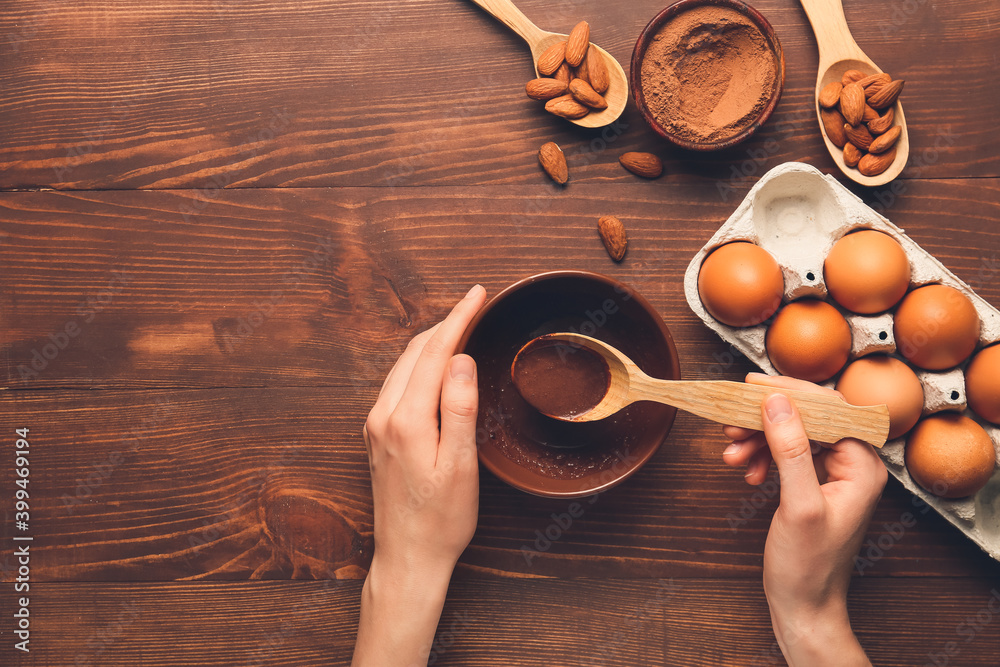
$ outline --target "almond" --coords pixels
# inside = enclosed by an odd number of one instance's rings
[[[526,84],[525,88],[527,96],[532,99],[545,101],[566,94],[568,89],[567,85],[561,81],[553,78],[538,78],[530,81]]]
[[[868,149],[870,153],[877,154],[885,152],[895,145],[901,134],[902,128],[899,126],[894,126],[873,140]]]
[[[584,63],[588,73],[588,80],[595,91],[603,95],[608,90],[610,83],[610,77],[606,60],[600,51],[596,48],[592,49],[588,49]]]
[[[598,222],[598,232],[608,253],[614,261],[619,262],[623,259],[627,248],[627,235],[623,224],[616,216],[602,216]]]
[[[560,184],[565,184],[568,179],[568,168],[565,156],[563,152],[558,145],[553,142],[547,142],[540,147],[538,154],[538,161],[545,172],[556,182]]]
[[[869,130],[872,134],[877,135],[882,134],[892,126],[894,118],[894,108],[891,107],[886,110],[885,114],[871,121],[867,124]]]
[[[837,146],[842,148],[847,142],[847,136],[843,129],[845,122],[844,118],[838,110],[834,109],[821,109],[820,116],[827,136],[832,143]]]
[[[571,69],[567,63],[563,62],[552,76],[558,81],[562,81],[566,86],[568,91],[568,86],[572,78]]]
[[[841,79],[842,85],[846,86],[850,83],[862,80],[867,76],[859,70],[851,69],[844,72]]]
[[[864,176],[875,176],[882,173],[895,161],[896,151],[895,146],[888,151],[878,154],[867,154],[862,157],[857,168]]]
[[[660,176],[663,171],[663,165],[661,160],[655,155],[650,153],[636,152],[628,152],[620,156],[619,160],[621,165],[629,171],[639,176],[652,179]]]
[[[843,155],[844,163],[849,167],[856,167],[864,154],[863,152],[851,143],[846,143],[843,150]]]
[[[872,95],[868,99],[868,104],[876,109],[883,109],[891,105],[895,102],[903,88],[905,80],[895,80],[882,86]]]
[[[840,111],[848,124],[854,126],[858,125],[863,118],[865,101],[864,89],[858,83],[854,82],[844,86],[840,96]]]
[[[590,109],[580,103],[570,95],[563,95],[563,96],[551,99],[545,104],[545,110],[553,114],[567,119],[574,120],[584,117],[589,113]]]
[[[547,76],[554,74],[559,68],[565,59],[566,41],[561,41],[554,44],[545,50],[539,58],[537,64],[537,69],[540,74]]]
[[[880,73],[878,74],[870,75],[858,81],[859,85],[866,89],[871,85],[877,83],[884,84],[891,81],[891,75],[884,73]]]
[[[590,77],[587,59],[586,56],[579,66],[571,69],[573,76],[570,78],[578,78],[590,84]]]
[[[864,111],[862,119],[862,123],[867,123],[878,118],[879,116],[878,111],[866,104],[864,108]]]
[[[828,108],[834,107],[838,104],[843,86],[839,81],[834,81],[823,87],[818,97],[818,101],[821,107]]]
[[[587,106],[597,110],[606,109],[608,105],[604,98],[593,89],[590,84],[578,78],[571,81],[569,88],[571,95],[579,102]]]
[[[845,123],[844,128],[845,133],[849,142],[853,144],[857,147],[863,150],[868,150],[873,140],[872,136],[866,127],[862,125],[856,126],[852,126]]]
[[[589,45],[590,29],[589,24],[585,21],[581,21],[571,31],[567,39],[565,54],[565,59],[570,65],[575,67],[580,65],[584,58],[588,50]]]

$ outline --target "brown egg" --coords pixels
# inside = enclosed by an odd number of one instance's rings
[[[907,441],[905,449],[905,459],[907,470],[918,484],[936,495],[947,498],[959,498],[971,495],[984,486],[994,471],[996,454],[992,440],[982,427],[971,419],[955,412],[948,412],[927,417],[914,428]]]
[[[969,406],[980,417],[993,423],[1000,424],[1000,343],[984,349],[977,353],[965,371],[966,393]]]
[[[850,327],[844,317],[829,303],[813,299],[803,299],[789,304],[778,313],[767,332],[765,342],[766,349],[771,361],[780,373],[813,382],[823,382],[837,373],[847,361],[851,348],[852,339]]]
[[[843,307],[856,313],[871,314],[882,312],[894,306],[903,296],[908,288],[910,279],[910,265],[902,246],[894,239],[886,234],[872,230],[863,230],[843,236],[833,247],[824,264],[825,282],[832,298]]]
[[[745,242],[734,242],[722,246],[713,251],[703,262],[698,279],[699,296],[706,309],[714,318],[727,325],[735,327],[753,326],[767,320],[779,307],[784,289],[783,277],[779,265],[767,251],[751,243]]]
[[[872,355],[852,362],[845,370],[837,382],[836,389],[842,393],[847,401],[853,405],[864,406],[886,404],[889,410],[890,424],[889,439],[900,437],[916,424],[920,417],[924,400],[923,386],[915,373],[903,362],[898,359],[884,355]]]
[[[930,370],[944,370],[958,365],[972,353],[978,341],[980,321],[977,311],[969,299],[957,289],[942,285],[928,285],[912,291],[904,297],[894,316],[894,333],[898,351],[909,361],[922,368]]]

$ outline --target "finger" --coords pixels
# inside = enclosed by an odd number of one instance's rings
[[[468,293],[452,310],[424,346],[415,362],[399,402],[400,406],[406,405],[408,413],[412,412],[415,418],[436,418],[439,410],[442,384],[446,369],[466,328],[485,301],[485,290],[479,285],[475,285]]]
[[[843,397],[840,393],[833,389],[820,386],[807,381],[785,376],[771,376],[760,373],[749,373],[746,377],[746,382],[750,384],[817,393],[822,393]]]
[[[477,371],[475,362],[470,356],[462,354],[453,357],[450,361],[442,387],[440,407],[440,441],[438,455],[438,464],[443,460],[454,461],[460,454],[475,454],[478,405]]]
[[[745,466],[753,455],[761,449],[767,449],[767,443],[763,434],[759,432],[755,432],[753,436],[747,439],[735,441],[729,445],[723,453],[723,458],[724,462],[731,466],[738,467]]]
[[[734,441],[741,440],[745,440],[751,437],[755,434],[760,432],[736,426],[727,425],[723,427],[724,435]]]
[[[763,448],[755,453],[749,460],[744,477],[748,483],[755,486],[761,484],[766,480],[773,458],[769,449]]]
[[[813,464],[811,446],[796,408],[788,398],[778,392],[766,398],[762,406],[762,419],[764,423],[764,432],[768,442],[770,451],[778,468],[782,491],[782,499],[791,497],[796,507],[815,507],[822,499],[819,484]]]
[[[412,372],[414,366],[420,354],[427,342],[439,328],[442,323],[438,323],[411,339],[403,353],[389,372],[383,384],[376,404],[385,409],[385,414],[390,414],[397,406]]]

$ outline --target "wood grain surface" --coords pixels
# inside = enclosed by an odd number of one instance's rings
[[[770,623],[759,581],[745,580],[655,578],[638,580],[506,580],[482,579],[453,581],[428,664],[462,666],[523,665],[532,667],[614,665],[770,666],[784,664],[770,631]],[[32,656],[35,665],[131,666],[140,664],[241,666],[260,665],[316,666],[348,663],[352,649],[361,582],[330,580],[319,582],[142,583],[50,583],[37,585],[38,629],[46,639]],[[1000,625],[978,618],[1000,594],[995,579],[942,579],[927,581],[918,591],[905,579],[867,579],[853,584],[848,603],[856,630],[874,664],[886,667],[909,667],[947,660],[953,665],[995,665]],[[916,627],[914,609],[924,606],[929,596],[937,602],[925,612],[935,621]],[[0,656],[10,657],[10,649],[0,646]]]
[[[820,137],[812,102],[819,55],[803,10],[794,0],[762,0],[754,4],[772,24],[784,48],[788,73],[782,101],[771,121],[752,141],[717,154],[695,154],[666,148],[643,123],[633,104],[613,129],[584,131],[548,115],[522,93],[533,72],[527,46],[507,28],[466,0],[424,0],[401,3],[219,0],[64,4],[41,0],[23,0],[0,16],[0,34],[6,37],[0,101],[5,130],[0,150],[0,187],[76,189],[253,187],[537,183],[533,154],[548,139],[569,148],[574,181],[631,180],[612,160],[591,160],[590,146],[612,141],[615,153],[653,147],[667,159],[667,171],[682,177],[728,178],[733,164],[763,159],[763,170],[789,160],[803,160],[829,170],[835,169]],[[881,4],[846,0],[845,14],[859,44],[884,70],[908,81],[903,97],[913,151],[910,168],[925,177],[1000,176],[1000,140],[994,130],[997,98],[993,70],[999,31],[994,0],[951,0]],[[666,4],[663,0],[622,3],[529,0],[518,5],[542,28],[564,33],[583,16],[593,25],[592,38],[627,67],[639,31]],[[431,23],[441,34],[427,34]]]
[[[760,0],[754,4],[772,23],[785,51],[788,78],[776,114],[749,142],[720,153],[696,154],[670,148],[652,135],[631,102],[620,122],[604,130],[583,130],[546,115],[522,90],[532,71],[526,46],[502,25],[466,0],[413,0],[403,3],[296,0],[124,0],[116,3],[21,0],[0,10],[0,397],[0,498],[14,498],[14,428],[31,428],[31,653],[14,650],[17,562],[13,500],[0,500],[0,665],[324,665],[350,662],[361,585],[372,555],[372,497],[360,428],[386,373],[411,336],[437,322],[474,282],[495,293],[519,278],[550,269],[586,269],[621,278],[651,300],[674,334],[684,379],[738,379],[754,368],[705,327],[686,305],[680,282],[689,261],[767,169],[797,159],[835,175],[812,110],[818,52],[804,13],[794,0]],[[781,665],[760,583],[763,545],[779,491],[773,481],[756,490],[720,462],[725,442],[717,425],[680,414],[664,446],[629,483],[601,495],[565,530],[557,520],[568,503],[527,496],[482,472],[479,530],[457,569],[430,660],[434,665]],[[993,0],[868,3],[844,0],[846,17],[859,44],[885,70],[908,81],[903,96],[911,142],[911,167],[889,187],[850,188],[996,305],[1000,305],[1000,164],[995,66],[1000,48],[1000,6]],[[1000,640],[1000,565],[890,479],[859,555],[849,599],[855,630],[877,665],[996,665]],[[593,39],[627,66],[639,30],[666,2],[522,1],[517,5],[542,28],[565,32],[581,19],[591,22]],[[630,252],[621,265],[609,260],[596,233],[596,219],[614,213],[629,228]],[[557,141],[569,157],[570,182],[564,189],[548,184],[535,159],[540,144]],[[642,182],[617,164],[627,150],[653,151],[665,160],[666,175]]]

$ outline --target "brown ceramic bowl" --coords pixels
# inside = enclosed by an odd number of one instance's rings
[[[482,464],[502,480],[519,489],[540,496],[566,498],[582,497],[611,488],[637,471],[656,452],[671,428],[677,410],[671,407],[648,402],[635,403],[607,420],[585,423],[566,423],[541,415],[521,398],[511,381],[510,370],[515,353],[526,343],[539,335],[570,330],[603,340],[619,348],[647,373],[658,378],[679,379],[677,353],[669,330],[649,302],[626,285],[609,277],[582,271],[556,271],[533,276],[511,285],[488,302],[466,330],[459,348],[477,359],[480,399],[477,437],[479,457]]]
[[[648,23],[638,39],[632,55],[629,78],[632,95],[644,119],[657,134],[678,146],[689,150],[708,151],[724,149],[744,141],[769,119],[781,97],[785,74],[785,66],[782,47],[771,25],[758,11],[738,0],[680,0],[663,10]],[[774,89],[768,102],[754,121],[739,133],[714,141],[693,141],[674,135],[658,122],[648,107],[645,99],[641,82],[641,67],[650,43],[661,28],[681,13],[702,6],[716,6],[730,8],[750,19],[763,33],[775,58],[776,78]]]

